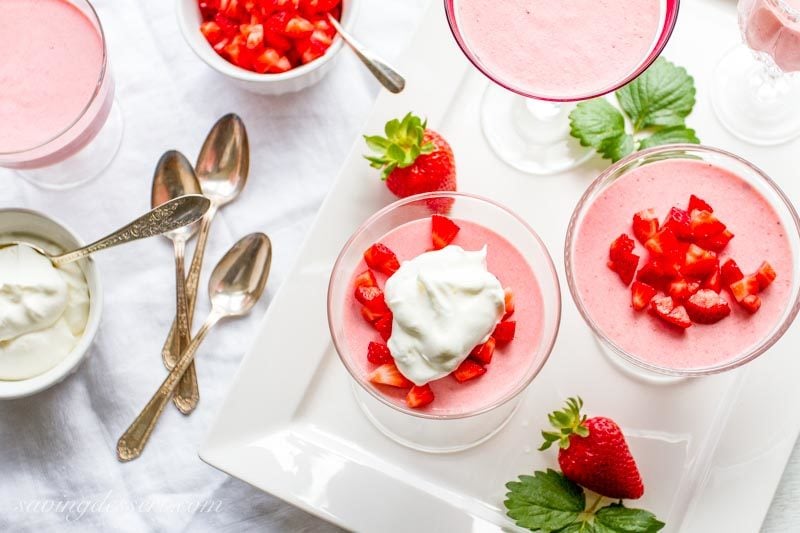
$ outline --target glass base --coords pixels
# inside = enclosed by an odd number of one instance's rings
[[[506,90],[494,84],[490,84],[484,94],[481,111],[482,126],[487,142],[501,160],[518,170],[533,175],[553,175],[569,170],[587,161],[594,153],[593,149],[580,146],[579,142],[570,135],[569,114],[575,105],[555,103],[526,98]]]
[[[713,80],[712,100],[713,106],[720,123],[734,135],[754,145],[776,145],[792,140],[800,135],[800,78],[794,75],[771,72],[767,64],[757,59],[749,48],[742,44],[730,50],[722,59],[716,68]]]
[[[458,452],[474,447],[487,441],[503,429],[513,416],[520,403],[520,396],[488,412],[467,418],[455,419],[429,419],[412,416],[394,409],[376,399],[356,383],[352,383],[353,391],[357,403],[368,419],[381,433],[401,445],[421,452],[442,454]]]
[[[688,378],[687,377],[673,376],[652,372],[628,362],[613,351],[603,340],[594,335],[595,340],[603,353],[607,358],[619,371],[632,379],[653,385],[670,385],[685,382]]]
[[[115,157],[121,144],[124,128],[123,117],[118,103],[115,99],[105,123],[94,138],[78,152],[62,161],[45,167],[16,171],[20,176],[39,187],[48,189],[61,190],[72,188],[86,183],[98,177],[111,163]]]

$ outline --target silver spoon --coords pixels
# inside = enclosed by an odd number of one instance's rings
[[[158,163],[154,174],[151,193],[151,206],[156,207],[172,199],[188,194],[202,194],[201,188],[191,164],[181,152],[171,150],[163,154]],[[189,321],[185,285],[186,276],[185,267],[185,250],[187,241],[191,239],[198,230],[197,224],[194,223],[163,234],[173,242],[174,249],[176,280],[176,321],[179,333],[176,340],[176,352],[181,353],[189,343],[191,338],[191,325]],[[182,413],[189,414],[199,402],[199,388],[190,386],[173,396],[173,402]],[[190,366],[180,384],[197,382],[194,364]]]
[[[117,442],[117,454],[120,461],[129,461],[138,457],[142,452],[160,416],[173,393],[181,376],[193,360],[197,350],[212,327],[223,318],[246,315],[250,311],[263,293],[269,273],[271,263],[272,249],[269,238],[261,233],[254,233],[243,238],[234,245],[219,262],[212,273],[209,283],[209,291],[212,309],[208,317],[187,348],[181,355],[170,373],[135,420]]]
[[[219,119],[211,129],[200,151],[196,166],[196,175],[205,196],[211,200],[211,206],[201,225],[193,257],[190,265],[185,287],[188,322],[192,324],[199,280],[211,223],[219,209],[236,198],[244,187],[249,173],[249,144],[246,129],[241,119],[236,114],[228,114]],[[199,395],[196,373],[192,364],[189,371],[184,375],[180,386],[176,393],[176,404],[183,413],[191,412],[196,405]],[[176,324],[174,322],[162,349],[162,358],[166,367],[172,370],[182,349],[177,345],[178,339]]]
[[[102,238],[84,247],[58,255],[51,255],[35,245],[22,241],[9,242],[0,246],[0,248],[16,245],[26,246],[33,249],[50,260],[56,267],[79,260],[95,252],[133,241],[162,234],[193,223],[201,219],[210,208],[211,204],[207,198],[199,195],[186,195],[166,203],[138,218],[129,224]]]
[[[365,47],[350,34],[344,28],[338,20],[328,12],[328,19],[343,39],[375,77],[386,89],[395,94],[403,91],[406,82],[403,76],[387,63]]]

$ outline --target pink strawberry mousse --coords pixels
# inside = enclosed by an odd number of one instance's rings
[[[777,325],[789,302],[793,280],[794,265],[786,228],[769,201],[740,177],[718,166],[695,160],[669,159],[644,165],[620,177],[593,201],[579,227],[574,241],[573,270],[578,293],[587,313],[601,332],[619,348],[643,361],[668,369],[699,369],[717,366],[735,359],[763,340]],[[632,215],[649,207],[664,215],[674,206],[685,209],[687,200],[693,194],[713,205],[714,213],[735,236],[720,254],[721,262],[732,256],[746,274],[754,272],[764,260],[769,261],[778,273],[777,279],[761,294],[762,307],[754,316],[740,308],[727,290],[721,292],[733,310],[729,317],[713,325],[696,324],[683,331],[674,329],[646,312],[636,312],[631,306],[631,290],[621,282],[619,276],[607,268],[609,244],[623,232],[631,235]],[[635,253],[641,257],[640,268],[648,258],[648,252],[637,241]]]
[[[513,341],[497,348],[485,374],[461,384],[451,375],[429,383],[436,399],[431,404],[419,410],[430,414],[451,415],[472,412],[488,406],[500,400],[514,389],[532,366],[539,363],[536,357],[543,333],[542,296],[533,272],[521,253],[503,237],[480,225],[455,218],[455,223],[461,228],[452,244],[468,250],[478,250],[488,245],[487,269],[498,278],[503,287],[511,288],[514,292],[515,310],[511,318],[517,322],[516,333]],[[367,360],[367,348],[370,342],[384,343],[377,331],[360,314],[361,304],[356,301],[352,291],[348,291],[348,296],[344,304],[344,331],[348,341],[348,349],[346,354],[354,370],[365,382],[369,373],[376,367]],[[431,249],[431,219],[421,219],[401,225],[377,240],[394,251],[400,261],[409,260]],[[407,389],[372,384],[387,398],[402,408],[406,408]],[[351,285],[357,275],[368,268],[363,259],[355,270]],[[380,287],[384,287],[388,276],[375,272]]]
[[[782,71],[787,72],[800,71],[800,0],[742,0],[740,7],[740,18],[747,44],[753,49],[768,54]]]
[[[555,98],[571,98],[592,93],[607,92],[639,68],[654,46],[661,27],[662,0],[465,0],[456,0],[457,23],[469,49],[498,82],[543,96]]]
[[[89,19],[75,6],[63,0],[3,0],[0,21],[0,110],[0,152],[16,152],[36,147],[54,138],[69,128],[79,118],[90,103],[99,82],[103,63],[103,46],[99,32]]]

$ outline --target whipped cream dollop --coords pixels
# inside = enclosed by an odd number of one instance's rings
[[[77,344],[88,322],[89,306],[88,288],[84,275],[77,265],[72,264],[57,268],[46,258],[28,246],[11,245],[0,249],[0,380],[22,380],[44,373],[63,359]],[[26,235],[23,239],[44,249],[53,248],[51,244],[43,242],[35,242]]]
[[[393,327],[388,346],[398,368],[404,376],[418,386],[448,375],[466,359],[475,346],[486,341],[505,313],[504,291],[500,282],[487,268],[487,247],[477,251],[467,251],[458,246],[449,246],[443,249],[424,253],[402,264],[398,271],[387,280],[384,291],[386,302],[393,314]]]

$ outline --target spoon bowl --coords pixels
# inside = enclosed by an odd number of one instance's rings
[[[239,116],[231,113],[220,118],[211,129],[199,153],[196,166],[196,173],[204,194],[218,207],[230,202],[236,198],[245,185],[249,171],[249,142],[245,126]]]
[[[173,149],[164,153],[157,164],[153,179],[151,194],[151,206],[155,208],[173,199],[189,194],[202,195],[202,190],[191,164],[183,154]],[[171,239],[183,237],[188,241],[198,230],[198,223],[193,223],[167,232],[163,235]]]
[[[219,262],[212,273],[209,283],[209,293],[213,309],[226,316],[240,316],[248,313],[256,303],[263,292],[270,269],[272,254],[272,246],[268,237],[260,233],[255,233],[245,237],[236,243]]]

